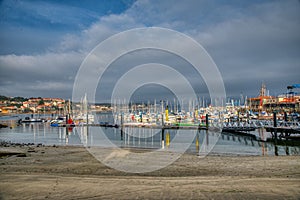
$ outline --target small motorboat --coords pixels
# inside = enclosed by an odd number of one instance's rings
[[[66,117],[57,117],[56,119],[52,120],[51,119],[50,126],[56,127],[60,126],[64,126],[65,125]]]
[[[48,120],[41,118],[35,118],[25,117],[25,119],[19,119],[19,121],[17,122],[22,123],[40,123],[45,122]]]

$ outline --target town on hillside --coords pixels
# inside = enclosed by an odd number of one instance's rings
[[[0,96],[0,114],[4,115],[8,114],[31,113],[62,113],[67,110],[68,110],[71,103],[68,101],[61,98],[55,98],[33,97],[26,99],[28,98],[18,97],[12,97]],[[110,111],[110,106],[108,105],[91,105],[90,108],[91,109],[95,111]],[[80,104],[78,103],[74,105],[79,108]]]

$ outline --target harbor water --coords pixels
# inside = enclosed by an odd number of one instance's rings
[[[124,148],[161,149],[169,149],[181,142],[186,142],[173,139],[180,134],[184,137],[185,133],[187,135],[192,131],[194,131],[195,137],[189,144],[186,152],[197,155],[201,151],[205,151],[211,154],[224,155],[258,155],[262,156],[283,155],[295,155],[300,154],[300,150],[299,146],[275,145],[271,142],[261,141],[271,137],[263,130],[257,130],[253,133],[254,137],[239,135],[228,133],[221,133],[205,130],[183,130],[179,131],[174,129],[168,129],[164,130],[138,127],[126,127],[122,130],[119,128],[110,128],[89,126],[69,127],[51,127],[49,122],[43,123],[23,123],[17,126],[15,122],[20,118],[24,118],[25,115],[20,116],[12,116],[0,117],[0,121],[10,123],[11,127],[0,129],[0,141],[16,143],[29,143],[49,145],[101,146],[106,147],[101,141],[110,141],[114,147]],[[98,121],[112,123],[113,121],[112,115],[108,113],[102,113],[97,115]],[[46,118],[51,116],[45,116]]]

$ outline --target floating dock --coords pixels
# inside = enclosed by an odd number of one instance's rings
[[[265,127],[266,131],[271,133],[271,134],[273,138],[277,138],[277,136],[280,140],[282,138],[289,139],[296,139],[300,140],[300,128],[286,127]]]

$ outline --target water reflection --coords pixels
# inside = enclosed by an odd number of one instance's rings
[[[52,127],[47,123],[34,123],[30,124],[23,124],[10,129],[8,128],[0,129],[0,140],[9,141],[19,143],[42,143],[47,145],[51,144],[62,145],[106,146],[107,145],[102,143],[103,137],[105,137],[111,141],[111,143],[118,147],[129,147],[155,149],[163,149],[170,150],[174,149],[179,142],[174,142],[174,137],[178,134],[177,130],[140,128],[124,128],[124,130],[113,128],[102,128],[105,135],[99,134],[99,127],[91,127],[83,126],[74,128],[58,127]],[[202,130],[197,132],[196,136],[193,142],[189,147],[188,152],[202,155],[208,152],[220,154],[232,154],[255,155],[260,155],[264,156],[273,155],[289,155],[300,154],[299,147],[295,146],[291,146],[284,142],[279,143],[265,142],[267,138],[265,130],[258,130],[258,138],[227,133],[223,133],[219,136],[217,132]],[[184,134],[188,134],[189,129],[187,132],[183,131],[180,137],[184,144]],[[217,141],[215,146],[211,145]]]

